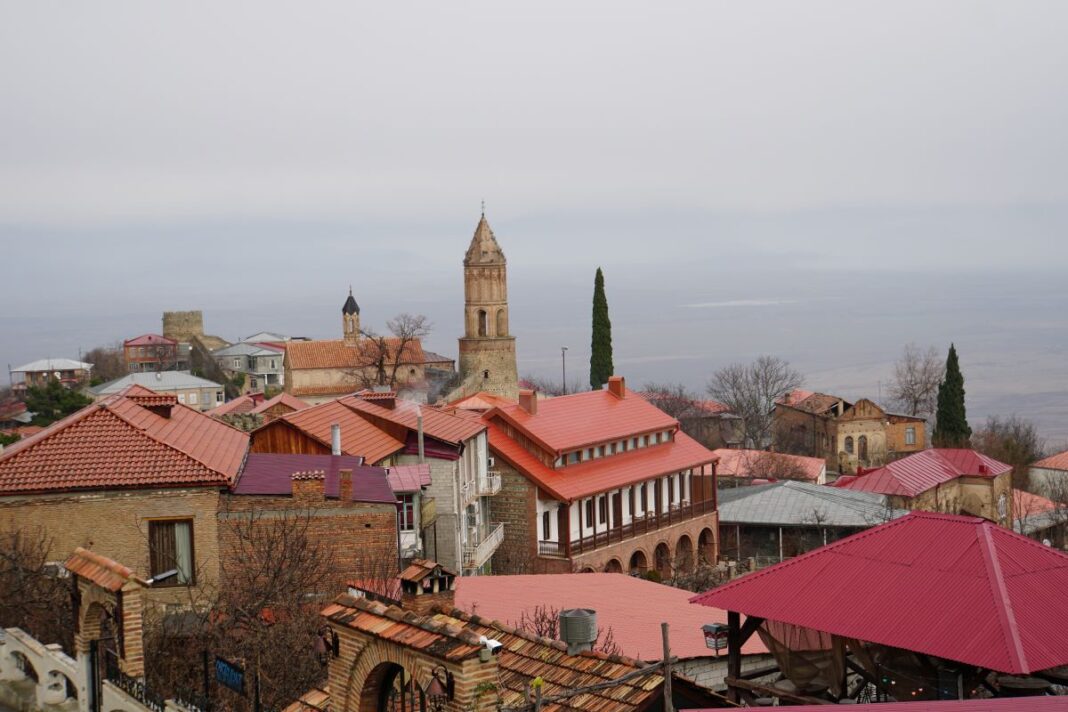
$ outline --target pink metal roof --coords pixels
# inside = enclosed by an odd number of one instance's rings
[[[617,573],[587,573],[464,577],[456,579],[455,603],[458,608],[509,625],[517,625],[525,612],[529,617],[538,606],[560,609],[589,608],[596,610],[598,626],[605,630],[611,628],[614,641],[621,646],[622,655],[648,661],[662,658],[661,622],[669,622],[672,653],[682,659],[714,656],[715,652],[706,647],[702,625],[726,622],[726,612],[690,603],[691,594],[684,590]],[[743,648],[744,654],[760,654],[769,652],[758,637],[753,635]]]
[[[177,345],[177,341],[161,335],[152,333],[148,333],[124,341],[124,346],[134,346],[157,345],[163,344],[170,345]]]
[[[398,465],[387,468],[389,486],[395,492],[405,493],[418,491],[424,486],[428,486],[432,483],[429,463],[410,465]]]
[[[1011,466],[970,449],[929,449],[908,456],[872,471],[850,479],[842,478],[834,484],[848,489],[892,495],[915,496],[934,487],[962,476],[979,477],[992,477],[1011,471]]]
[[[752,470],[759,469],[757,476],[766,477],[778,468],[764,466],[757,462],[763,458],[771,458],[790,463],[803,473],[807,481],[818,482],[825,473],[826,464],[824,459],[804,456],[755,450],[721,448],[712,452],[720,458],[716,473],[721,476],[746,478],[754,476]]]
[[[920,512],[914,513],[739,579],[693,598],[695,602],[940,657],[1010,674],[1023,674],[1068,664],[1068,640],[1062,622],[1068,619],[1068,556],[980,518]]]

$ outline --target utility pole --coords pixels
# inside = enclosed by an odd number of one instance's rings
[[[562,368],[562,392],[565,396],[567,394],[566,371],[566,353],[569,347],[565,346],[561,346]]]
[[[664,683],[663,692],[663,708],[664,712],[674,712],[672,697],[672,662],[669,639],[669,624],[666,622],[662,622],[663,657],[664,661],[663,668]]]

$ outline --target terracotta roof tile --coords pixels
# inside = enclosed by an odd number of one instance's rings
[[[7,448],[0,456],[0,493],[21,493],[79,489],[167,487],[198,485],[225,485],[231,483],[236,476],[247,450],[248,435],[183,405],[171,405],[168,418],[138,403],[156,395],[146,389],[130,390],[92,404]]]
[[[377,359],[377,342],[367,339],[361,339],[357,348],[344,340],[292,341],[288,343],[286,353],[291,369],[330,369],[368,367]],[[407,343],[399,361],[406,364],[422,364],[425,360],[421,343],[417,340]],[[386,339],[386,347],[389,351],[388,362],[394,362],[400,343],[399,339],[391,337]]]
[[[420,405],[409,401],[397,400],[394,407],[390,408],[355,397],[347,397],[340,401],[348,407],[374,418],[378,418],[404,427],[413,432],[417,430],[419,414],[423,416],[423,428],[425,434],[447,443],[458,445],[482,432],[486,428],[483,423],[451,414],[433,406]]]
[[[64,564],[65,568],[72,573],[82,577],[110,591],[118,591],[129,581],[134,578],[133,573],[130,569],[110,559],[78,546],[73,553]]]
[[[404,448],[405,443],[360,415],[340,401],[333,400],[284,415],[255,431],[253,435],[266,428],[282,427],[281,422],[306,434],[329,448],[331,444],[331,426],[336,423],[341,427],[342,450],[344,454],[362,456],[368,464],[374,464]]]
[[[1049,469],[1064,470],[1068,471],[1068,450],[1041,459],[1033,464],[1034,467]]]

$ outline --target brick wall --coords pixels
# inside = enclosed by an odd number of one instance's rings
[[[76,547],[82,546],[128,566],[139,576],[149,577],[148,521],[157,518],[190,518],[193,522],[194,552],[197,570],[197,586],[210,590],[217,586],[219,576],[217,518],[219,495],[218,490],[202,488],[144,491],[91,492],[0,498],[0,529],[16,528],[28,532],[41,526],[51,540],[50,560],[64,561]],[[156,587],[147,592],[149,600],[164,601],[180,597],[185,588]]]
[[[397,570],[397,542],[396,507],[392,504],[363,503],[323,498],[322,493],[323,479],[294,482],[295,496],[274,497],[225,494],[219,510],[220,551],[226,552],[234,550],[238,527],[252,516],[257,516],[256,527],[266,528],[284,516],[308,517],[308,536],[328,546],[344,580],[395,574]]]
[[[502,483],[500,492],[493,497],[491,505],[493,521],[504,523],[504,539],[492,558],[492,569],[495,574],[535,573],[532,568],[537,561],[536,518],[536,487],[525,477],[509,465],[498,458],[496,469],[501,473]]]

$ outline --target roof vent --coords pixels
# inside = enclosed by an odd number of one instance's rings
[[[559,612],[559,630],[560,638],[568,645],[568,654],[573,655],[583,651],[590,651],[597,638],[597,625],[596,612],[591,609],[569,609]]]

